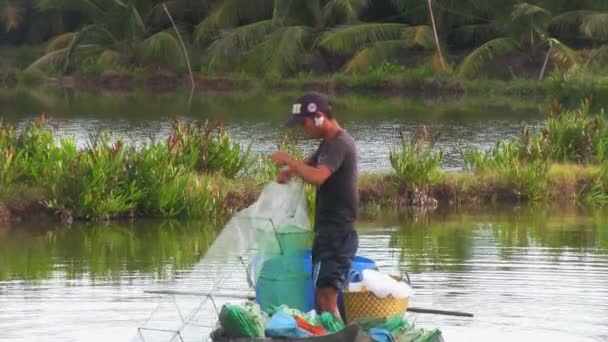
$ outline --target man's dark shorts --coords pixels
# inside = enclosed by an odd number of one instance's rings
[[[347,274],[350,269],[358,248],[358,235],[354,229],[350,229],[346,231],[330,232],[320,232],[316,233],[312,250],[313,272],[312,277],[315,288],[332,287],[341,290],[345,284]]]

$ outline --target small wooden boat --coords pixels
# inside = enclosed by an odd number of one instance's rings
[[[211,335],[212,342],[274,342],[278,341],[285,342],[357,342],[373,342],[372,338],[358,325],[353,324],[336,333],[322,336],[317,336],[302,338],[273,339],[271,338],[233,338],[222,336],[221,330],[215,330]]]

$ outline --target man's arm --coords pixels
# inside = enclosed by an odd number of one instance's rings
[[[330,176],[332,172],[327,166],[323,165],[316,167],[310,165],[314,162],[312,156],[302,161],[296,160],[284,152],[276,152],[273,156],[274,161],[280,165],[285,165],[288,167],[283,171],[289,174],[289,176],[296,175],[302,178],[305,182],[316,185],[320,185],[324,183],[326,179]]]
[[[282,184],[287,182],[292,178],[295,173],[293,169],[289,166],[286,166],[282,169],[281,169],[277,177],[277,181]],[[315,153],[309,156],[302,161],[303,163],[307,165],[312,166],[314,165],[317,152],[315,152]]]
[[[290,169],[293,174],[297,175],[302,178],[305,182],[316,185],[321,185],[330,177],[332,172],[328,167],[324,165],[320,165],[319,167],[314,167],[309,165],[303,161],[291,160],[288,164]]]

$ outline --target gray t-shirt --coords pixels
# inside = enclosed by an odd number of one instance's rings
[[[359,196],[358,197],[357,180],[358,175],[356,147],[352,136],[341,129],[335,137],[328,141],[323,141],[311,159],[315,166],[324,165],[330,169],[332,173],[328,179],[317,189],[316,201],[315,231],[328,233],[352,230],[357,216]]]

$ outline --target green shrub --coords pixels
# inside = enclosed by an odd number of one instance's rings
[[[415,138],[409,141],[402,135],[402,139],[401,149],[394,149],[390,151],[389,157],[391,165],[400,181],[407,185],[419,190],[425,190],[431,185],[439,182],[442,178],[439,168],[442,158],[442,151],[434,152],[434,141],[429,141]]]
[[[108,133],[102,133],[82,149],[78,148],[73,138],[64,138],[57,142],[51,130],[46,127],[45,120],[42,116],[39,120],[29,123],[20,133],[14,128],[0,123],[0,185],[28,184],[46,189],[50,197],[45,203],[50,208],[69,213],[78,218],[93,219],[108,219],[112,217],[139,215],[171,217],[181,216],[200,217],[215,219],[221,217],[222,209],[218,204],[220,192],[210,181],[200,181],[195,173],[218,173],[228,177],[234,177],[247,171],[250,166],[249,150],[244,150],[221,129],[213,132],[204,125],[174,123],[174,131],[166,142],[155,142],[137,149],[127,145],[120,139],[114,141]]]

